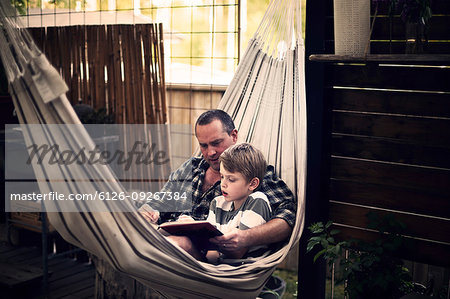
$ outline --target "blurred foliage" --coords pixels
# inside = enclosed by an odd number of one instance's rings
[[[284,280],[286,283],[286,288],[285,292],[283,296],[283,299],[290,299],[297,298],[298,276],[298,272],[296,271],[284,269],[276,269],[273,275],[277,276]]]
[[[16,7],[16,8],[20,15],[21,14],[26,14],[27,4],[27,0],[11,0],[11,4]]]
[[[325,299],[331,299],[329,298],[338,299],[345,299],[345,285],[343,282],[334,285],[334,289],[333,296],[332,295],[332,289],[331,291],[332,282],[329,278],[328,280],[327,278],[326,285]]]
[[[351,299],[362,298],[366,299],[385,298],[395,299],[413,291],[413,283],[408,271],[403,265],[403,261],[397,257],[407,244],[402,235],[406,228],[390,214],[386,214],[382,217],[375,213],[368,213],[369,224],[368,228],[379,232],[378,238],[372,242],[356,239],[337,242],[335,238],[339,231],[332,228],[332,221],[325,224],[319,222],[312,225],[308,228],[314,235],[308,240],[307,251],[312,251],[316,246],[321,249],[314,255],[314,261],[321,257],[325,258],[329,265],[339,261],[340,265],[339,270],[343,281],[347,281],[345,291]],[[342,258],[346,251],[349,258]]]
[[[58,8],[75,9],[77,2],[83,6],[88,0],[50,0],[47,2],[42,2],[42,0],[10,0],[12,5],[15,6],[18,12],[23,15],[27,13],[27,8],[38,8],[42,7],[47,8],[52,8],[56,7]]]
[[[49,0],[48,3],[57,7],[58,8],[75,9],[76,6],[78,1],[82,7],[83,6],[85,5],[87,1],[85,0]]]

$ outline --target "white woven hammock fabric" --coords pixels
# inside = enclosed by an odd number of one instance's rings
[[[255,298],[275,268],[286,256],[288,252],[298,241],[303,230],[304,218],[306,170],[306,106],[304,82],[304,50],[301,32],[300,1],[292,0],[271,1],[259,28],[248,47],[233,79],[218,108],[225,110],[232,116],[239,131],[240,140],[250,142],[261,149],[278,174],[297,195],[298,204],[296,224],[288,244],[276,252],[253,263],[234,266],[225,264],[213,265],[197,261],[188,254],[170,243],[138,213],[105,212],[83,213],[48,213],[49,221],[67,241],[96,255],[132,277],[167,296],[206,298]],[[0,52],[9,83],[10,90],[21,124],[80,124],[78,119],[65,95],[67,88],[63,80],[35,45],[26,30],[21,28],[3,0],[0,4],[0,19],[2,26],[0,36]],[[103,179],[108,185],[80,184],[75,180],[69,180],[64,186],[66,193],[86,193],[98,191],[126,192],[107,165],[80,166],[75,163],[65,167],[33,165],[35,173],[41,177],[47,173],[63,178],[94,177]],[[49,131],[45,129],[24,133],[27,144],[32,144],[34,140],[44,140],[52,145],[56,139],[60,145],[66,143],[68,147],[94,147],[92,140],[81,125],[78,130],[55,130]],[[58,191],[62,184],[54,184],[51,180],[38,182],[41,192]],[[127,201],[122,201],[123,205],[132,205]],[[46,205],[58,204],[47,201]],[[75,201],[73,205],[84,205]]]

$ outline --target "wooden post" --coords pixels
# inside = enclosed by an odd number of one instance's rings
[[[308,147],[307,190],[306,195],[305,228],[299,246],[298,291],[298,298],[315,298],[319,299],[325,297],[325,262],[313,262],[314,253],[306,254],[306,244],[310,235],[307,227],[315,222],[327,220],[327,196],[326,191],[328,187],[325,180],[328,174],[326,159],[326,141],[329,130],[326,117],[324,101],[324,66],[308,60],[309,55],[316,53],[324,53],[325,43],[325,27],[324,29],[326,0],[306,1],[306,46],[305,69],[308,127],[307,139]]]

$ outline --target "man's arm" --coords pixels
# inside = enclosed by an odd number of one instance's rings
[[[165,222],[169,220],[175,220],[183,212],[188,209],[190,210],[191,203],[190,196],[192,196],[192,175],[193,169],[198,165],[198,159],[192,158],[185,162],[176,170],[170,174],[168,180],[159,191],[153,193],[166,194],[170,194],[170,196],[176,192],[180,194],[185,193],[186,197],[183,201],[169,200],[150,200],[144,204],[144,202],[137,203],[138,210],[144,217],[144,218],[153,223],[158,223]],[[149,208],[142,207],[146,205],[152,209],[150,210],[159,210],[158,214],[148,212]]]
[[[247,235],[243,239],[245,243],[249,244],[249,246],[254,246],[274,243],[278,242],[283,241],[290,237],[292,229],[288,223],[284,220],[279,218],[275,218],[264,224],[251,229],[247,230]]]
[[[292,229],[288,223],[284,220],[279,218],[275,218],[266,223],[247,230],[234,230],[221,236],[210,239],[211,243],[217,244],[220,248],[230,252],[242,250],[244,248],[261,245],[279,242],[285,240],[291,235]]]
[[[271,215],[268,198],[263,192],[257,192],[250,195],[247,207],[248,211],[244,211],[239,226],[240,230],[234,230],[226,233],[222,236],[214,238],[219,247],[229,252],[237,253],[238,251],[261,245],[265,245],[286,240],[291,235],[292,229],[288,221],[284,218],[275,216],[274,218],[270,219]]]
[[[275,174],[273,166],[269,165],[266,172],[261,188],[261,191],[266,194],[270,202],[272,210],[272,219],[281,219],[285,220],[288,225],[292,227],[295,225],[297,205],[297,201],[294,195],[287,185]]]

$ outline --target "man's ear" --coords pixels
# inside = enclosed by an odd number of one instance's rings
[[[230,133],[229,135],[233,138],[234,143],[236,143],[238,138],[238,131],[235,129],[233,129]]]
[[[259,178],[255,177],[250,181],[249,189],[252,191],[253,191],[258,187],[260,182]]]

